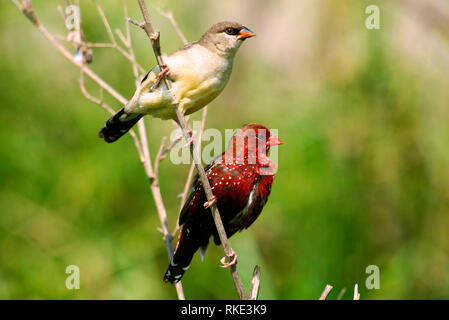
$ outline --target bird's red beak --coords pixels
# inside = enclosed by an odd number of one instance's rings
[[[274,136],[270,136],[269,140],[267,142],[267,146],[269,146],[282,145],[283,143],[278,137]]]
[[[245,27],[244,27],[240,30],[239,34],[238,39],[241,40],[248,38],[254,37],[256,34],[247,28]]]

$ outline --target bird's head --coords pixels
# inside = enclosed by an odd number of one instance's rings
[[[225,21],[216,24],[211,27],[201,38],[199,42],[203,45],[215,51],[219,54],[228,57],[233,57],[237,50],[240,46],[244,40],[255,36],[255,33],[238,22]]]
[[[274,165],[268,157],[268,153],[271,146],[280,145],[284,143],[279,138],[271,134],[269,130],[263,125],[251,123],[253,124],[248,124],[237,130],[234,134],[225,153],[225,158],[234,161],[241,162],[245,164],[256,164],[261,167],[274,167]]]

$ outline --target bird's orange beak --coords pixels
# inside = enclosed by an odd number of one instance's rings
[[[248,38],[254,37],[256,34],[249,29],[243,26],[239,33],[238,39],[241,40]]]
[[[269,140],[267,141],[267,145],[269,146],[282,145],[283,143],[278,137],[274,136],[270,136]]]

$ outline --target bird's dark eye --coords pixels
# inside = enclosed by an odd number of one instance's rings
[[[236,28],[229,27],[224,31],[229,35],[236,35],[238,34],[240,30]]]

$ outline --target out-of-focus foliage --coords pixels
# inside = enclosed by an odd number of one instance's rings
[[[347,299],[358,282],[362,299],[449,298],[449,147],[449,34],[447,26],[449,7],[445,1],[335,1],[329,0],[237,1],[173,0],[165,2],[190,40],[195,40],[214,22],[227,19],[239,20],[258,34],[244,44],[238,54],[231,80],[224,93],[210,105],[207,126],[219,129],[236,128],[247,122],[258,122],[277,129],[285,144],[279,148],[279,168],[267,206],[252,228],[233,237],[230,242],[239,255],[239,270],[248,288],[254,264],[262,266],[260,299],[316,299],[328,282],[335,287],[328,298],[335,299],[340,288],[348,288]],[[108,146],[95,135],[109,115],[81,95],[78,84],[79,71],[59,54],[8,0],[0,3],[0,298],[87,299],[176,299],[175,289],[161,280],[168,262],[165,246],[157,229],[159,222],[145,176],[130,136]],[[229,272],[218,267],[222,249],[212,245],[203,264],[197,256],[183,281],[187,298],[237,298]],[[131,65],[112,49],[95,49],[92,68],[127,98],[134,92]],[[174,225],[188,167],[165,161],[160,167],[161,185],[170,225]],[[84,31],[89,42],[108,42],[107,34],[91,1],[81,1]],[[39,19],[55,34],[66,35],[64,24],[55,6],[65,1],[34,1]],[[155,11],[155,1],[147,1],[155,25],[162,33],[162,50],[169,52],[182,45],[169,22]],[[155,62],[144,32],[131,28],[138,61],[149,69]],[[148,125],[151,152],[155,154],[161,138],[174,128],[173,123],[150,119]],[[113,28],[124,28],[122,2],[99,0]],[[377,3],[381,11],[381,30],[365,29],[365,6]],[[81,290],[65,289],[66,265],[79,265],[81,272]],[[377,265],[380,269],[380,290],[365,289],[366,266]],[[136,1],[129,1],[130,16],[141,19]],[[89,92],[99,95],[99,88],[88,81]],[[117,102],[106,96],[107,102],[118,108]]]

